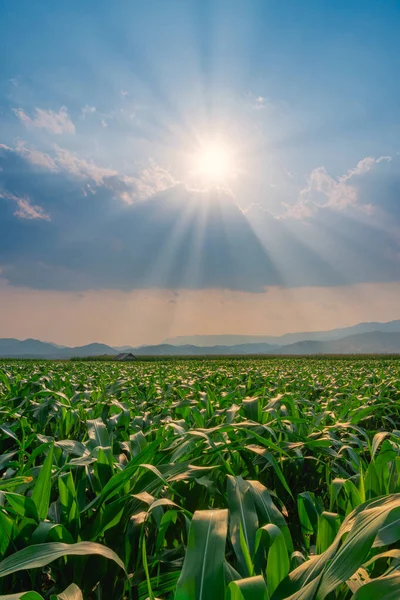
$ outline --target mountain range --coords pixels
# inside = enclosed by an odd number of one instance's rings
[[[184,336],[166,339],[164,343],[179,346],[189,344],[197,346],[212,346],[217,345],[228,346],[232,346],[240,344],[254,344],[265,343],[275,345],[283,345],[310,340],[311,341],[324,341],[340,339],[347,336],[363,333],[369,333],[377,331],[383,332],[400,333],[400,319],[384,323],[376,322],[365,322],[357,324],[353,326],[324,331],[317,331],[294,333],[288,333],[278,336],[259,335],[255,336],[241,335],[206,335]]]
[[[122,351],[131,352],[139,356],[194,356],[217,355],[271,355],[276,354],[291,355],[342,354],[400,354],[400,319],[384,323],[361,323],[351,327],[322,331],[298,333],[288,333],[281,336],[248,336],[232,335],[210,336],[192,336],[173,338],[161,344],[136,347],[126,346],[112,347],[106,344],[96,343],[75,347],[68,347],[33,339],[20,340],[13,338],[0,338],[0,357],[7,358],[69,359],[73,357],[114,356]]]

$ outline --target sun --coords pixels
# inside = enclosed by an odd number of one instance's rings
[[[232,153],[227,145],[220,143],[210,143],[202,146],[194,158],[194,168],[195,174],[201,178],[205,182],[211,184],[223,183],[234,174],[234,169]]]

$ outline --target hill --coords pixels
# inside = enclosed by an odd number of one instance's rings
[[[107,355],[116,355],[117,351],[113,348],[107,345],[103,344],[94,343],[78,347],[60,347],[54,344],[32,339],[23,340],[19,340],[12,338],[2,338],[0,341],[0,357],[15,358],[46,358],[63,359],[74,357],[79,357]]]
[[[269,344],[244,344],[232,346],[205,346],[201,347],[193,345],[176,346],[167,344],[159,344],[161,345],[143,346],[139,348],[132,348],[129,350],[138,356],[188,356],[229,355],[260,354],[269,354],[280,348]]]
[[[308,340],[323,341],[338,339],[354,334],[375,332],[376,331],[400,333],[400,319],[387,322],[368,322],[360,323],[350,327],[340,328],[324,331],[317,331],[293,333],[287,333],[280,336],[258,335],[253,336],[243,335],[205,335],[183,336],[168,339],[163,343],[171,345],[185,345],[189,344],[201,347],[218,345],[227,346],[232,346],[240,344],[250,344],[265,343],[275,345],[285,345]]]
[[[281,347],[280,351],[285,354],[296,355],[309,354],[395,354],[400,353],[400,333],[375,331],[375,332],[362,333],[344,337],[341,339],[321,342],[309,340],[286,345]]]
[[[266,343],[244,343],[232,345],[221,345],[199,346],[192,344],[179,345],[165,344],[142,346],[137,348],[125,346],[126,350],[138,356],[213,356],[224,355],[228,356],[249,355],[307,355],[330,354],[400,354],[400,332],[392,331],[374,331],[347,335],[337,339],[321,340],[308,339],[289,343],[276,344]],[[75,347],[59,347],[54,344],[31,339],[21,341],[13,338],[0,339],[0,357],[7,358],[25,358],[68,359],[73,357],[114,356],[119,353],[117,349],[105,344],[96,343]]]

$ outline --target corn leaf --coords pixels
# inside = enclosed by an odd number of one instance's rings
[[[211,598],[223,598],[225,590],[224,569],[225,546],[227,533],[228,512],[225,508],[220,510],[196,511],[192,519],[190,527],[188,545],[182,570],[176,589],[175,600],[207,600]]]
[[[53,542],[29,546],[17,552],[0,562],[0,577],[4,577],[11,574],[22,570],[41,567],[46,565],[63,556],[72,555],[79,555],[81,556],[94,554],[99,555],[114,561],[125,571],[124,565],[118,556],[109,548],[100,544],[91,542],[82,542],[74,544],[69,544]]]

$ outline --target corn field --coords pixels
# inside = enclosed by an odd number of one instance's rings
[[[248,359],[153,361],[139,363],[7,361],[0,362],[0,600],[54,600],[290,600],[396,600],[400,599],[400,361],[395,359]]]

